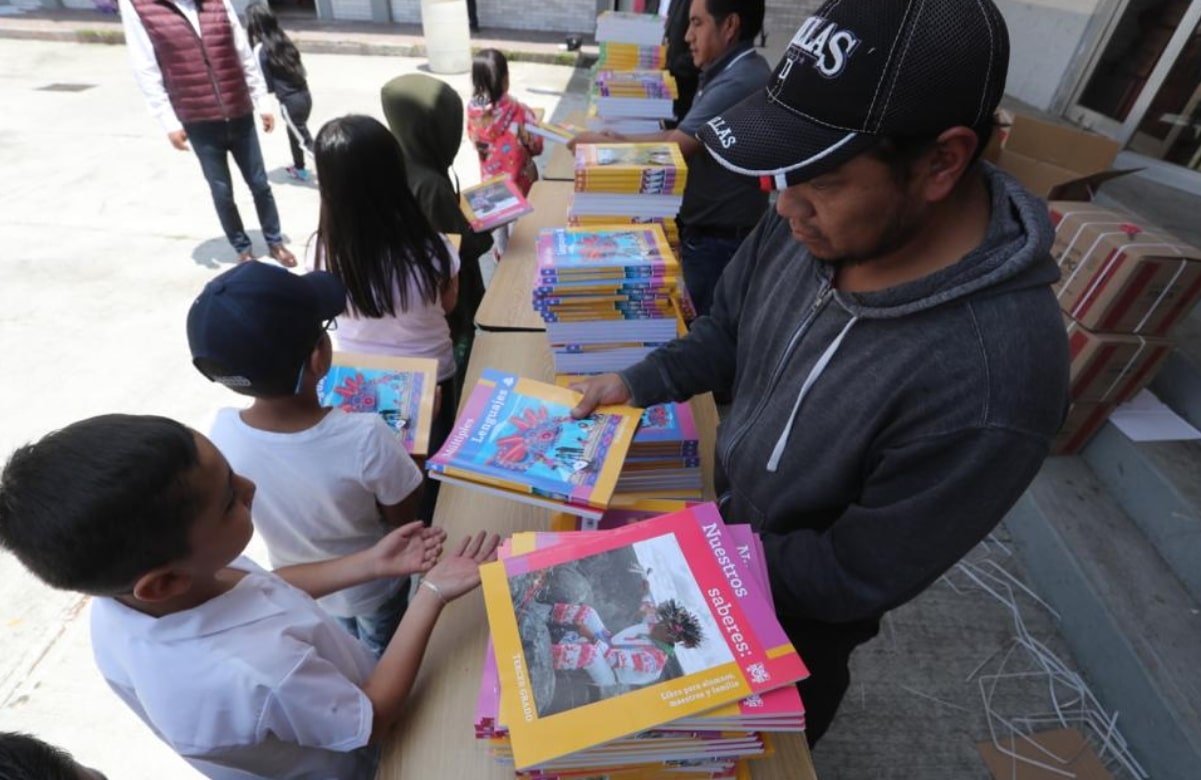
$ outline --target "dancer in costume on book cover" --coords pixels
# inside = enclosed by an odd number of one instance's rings
[[[389,425],[400,434],[407,449],[412,449],[415,426],[411,424],[419,415],[423,380],[421,374],[383,371],[367,371],[341,366],[333,366],[318,388],[322,403],[351,412],[374,412],[380,414]]]
[[[520,629],[538,717],[545,717],[723,663],[732,658],[695,582],[679,575],[688,570],[681,550],[673,539],[659,538],[509,578],[510,590]]]

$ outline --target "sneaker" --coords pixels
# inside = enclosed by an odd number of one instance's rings
[[[304,168],[299,168],[290,166],[285,169],[288,175],[293,178],[302,181],[308,181],[310,177],[309,171]]]

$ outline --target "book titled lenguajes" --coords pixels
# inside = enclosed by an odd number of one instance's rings
[[[573,419],[569,411],[581,398],[578,392],[486,368],[470,394],[445,445],[426,463],[432,478],[468,485],[552,509],[567,509],[591,517],[599,517],[610,500],[642,411],[628,406],[603,406],[584,419]]]
[[[533,209],[514,182],[508,176],[500,175],[485,180],[475,186],[462,190],[462,210],[473,231],[486,232],[511,222],[526,214],[530,213]]]
[[[434,359],[401,357],[335,352],[330,370],[318,385],[318,396],[321,404],[351,412],[373,412],[379,414],[397,433],[410,455],[428,455],[431,422],[433,418],[438,364]]]
[[[560,545],[519,555],[481,567],[484,595],[500,674],[501,719],[510,734],[515,765],[519,770],[787,685],[807,676],[807,670],[782,630],[760,584],[740,556],[714,505],[704,504]]]

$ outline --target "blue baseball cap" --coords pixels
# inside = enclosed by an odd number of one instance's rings
[[[207,378],[240,393],[257,397],[293,396],[299,389],[304,367],[330,320],[345,312],[347,292],[339,278],[325,271],[315,271],[302,276],[258,261],[238,265],[209,281],[190,307],[187,320],[187,335],[195,367]]]

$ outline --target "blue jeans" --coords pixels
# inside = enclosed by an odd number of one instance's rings
[[[716,237],[685,227],[681,239],[682,266],[685,284],[698,316],[708,314],[712,306],[714,291],[723,271],[742,242],[742,238]]]
[[[411,580],[407,578],[401,582],[397,591],[376,611],[370,614],[350,618],[336,617],[338,623],[372,652],[377,658],[381,656],[398,627],[408,604]]]
[[[268,181],[254,124],[254,114],[250,114],[228,121],[221,120],[186,123],[184,127],[190,143],[198,158],[204,175],[210,187],[213,202],[226,237],[237,253],[251,251],[252,241],[246,233],[234,199],[228,157],[231,153],[253,195],[256,210],[265,240],[270,245],[282,243],[279,214]]]

